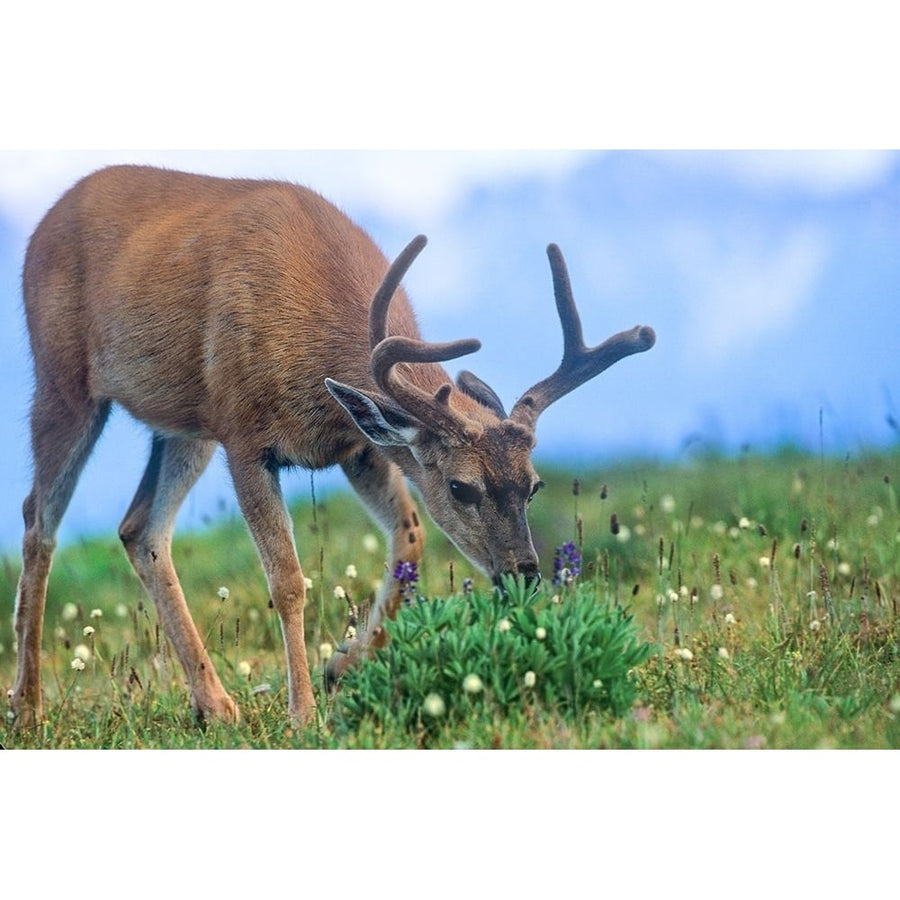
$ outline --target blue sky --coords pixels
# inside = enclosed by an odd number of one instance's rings
[[[537,459],[563,458],[584,467],[635,454],[679,460],[698,448],[767,450],[786,442],[841,455],[897,443],[886,416],[900,420],[900,371],[896,356],[900,284],[900,156],[885,152],[443,152],[264,152],[158,151],[144,152],[0,152],[0,369],[5,388],[0,399],[5,432],[0,451],[0,548],[15,548],[20,538],[20,506],[29,482],[27,422],[30,380],[27,346],[20,314],[19,275],[26,238],[53,200],[79,176],[110,162],[141,161],[214,174],[279,177],[307,183],[341,205],[391,257],[417,232],[427,233],[430,243],[405,279],[427,339],[478,336],[484,348],[464,362],[493,386],[507,403],[557,365],[561,348],[545,247],[558,242],[566,257],[589,344],[639,322],[654,326],[659,342],[650,352],[624,361],[548,409],[539,423]],[[86,532],[113,531],[133,493],[145,461],[149,436],[120,412],[111,420],[79,487],[62,532],[64,539]],[[182,522],[191,526],[234,501],[219,459],[187,502]],[[288,483],[294,492],[308,491],[308,476],[300,473]]]

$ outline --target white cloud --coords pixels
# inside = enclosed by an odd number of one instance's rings
[[[563,177],[582,162],[586,154],[576,151],[195,151],[10,151],[0,153],[0,212],[27,235],[54,201],[83,174],[115,162],[146,163],[218,175],[279,178],[308,184],[346,210],[371,213],[422,229],[442,220],[467,193],[481,186],[502,184],[529,177],[555,179]]]
[[[684,281],[683,294],[688,307],[686,332],[691,338],[691,352],[707,363],[718,363],[737,353],[746,354],[757,342],[790,329],[811,299],[828,256],[825,235],[811,226],[800,225],[773,240],[771,235],[765,238],[751,231],[741,231],[734,235],[717,234],[697,225],[682,224],[668,234],[668,247]]]
[[[886,150],[762,150],[752,151],[664,152],[658,156],[671,165],[723,176],[753,189],[795,189],[815,195],[828,196],[870,189],[886,179],[898,163],[898,153]]]

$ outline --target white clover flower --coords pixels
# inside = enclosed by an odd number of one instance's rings
[[[681,598],[688,598],[690,593],[687,585],[682,585],[679,589],[679,594]]]
[[[423,704],[423,711],[429,716],[433,718],[437,718],[443,715],[445,711],[445,704],[441,696],[436,693],[430,693],[425,698]]]
[[[689,648],[680,647],[675,649],[674,654],[675,656],[683,661],[691,661],[693,658],[693,654]]]
[[[524,673],[523,680],[524,686],[529,689],[534,687],[536,683],[536,675],[533,671],[529,670]]]
[[[319,654],[320,658],[323,662],[327,662],[333,655],[333,647],[331,643],[327,642],[323,642],[319,647]]]
[[[115,609],[115,613],[117,617],[121,618],[125,618],[128,614],[128,607],[123,603],[118,603]]]
[[[511,629],[512,625],[511,621],[507,618],[503,618],[498,622],[497,626],[498,630],[502,633],[506,633]]]
[[[243,677],[249,677],[252,670],[251,665],[248,661],[244,660],[239,662],[237,669],[239,674]]]
[[[83,634],[86,638],[91,636],[95,633],[95,629],[92,626],[88,625],[83,628]]]
[[[78,609],[75,603],[68,602],[62,607],[61,614],[62,621],[73,621],[78,615]]]
[[[710,589],[710,596],[713,601],[718,601],[722,599],[724,595],[724,591],[722,585],[718,583],[714,583]]]
[[[660,501],[660,507],[663,512],[667,514],[670,514],[674,512],[676,507],[676,503],[675,499],[672,495],[668,494],[662,497]]]
[[[366,533],[362,539],[362,544],[363,548],[366,552],[374,554],[378,551],[378,540],[376,536],[370,533]]]
[[[736,619],[733,613],[728,612],[724,617],[724,621],[726,625],[730,626],[734,626],[736,623]]]
[[[66,639],[67,635],[66,630],[61,626],[57,626],[54,631],[54,635],[56,639],[61,641]]]
[[[629,527],[623,524],[620,524],[619,531],[616,536],[616,540],[620,543],[627,543],[630,539],[631,535],[631,531]]]
[[[810,630],[814,632],[818,631],[821,627],[821,622],[817,619],[813,619],[809,625]]]
[[[679,599],[679,595],[677,591],[671,588],[667,590],[666,595],[670,603],[676,603]]]
[[[771,566],[771,558],[768,556],[761,556],[758,561],[759,566],[764,569],[769,569]]]
[[[738,525],[740,529],[745,530],[749,529],[751,524],[749,519],[745,516],[740,518]]]
[[[74,648],[73,653],[76,658],[80,659],[84,662],[90,661],[92,654],[90,648],[83,644],[79,644]]]
[[[545,628],[539,626],[535,630],[535,638],[539,641],[545,640],[547,633]]]
[[[745,583],[747,588],[751,590],[755,590],[758,586],[758,581],[752,576],[747,578]]]
[[[71,668],[76,671],[83,671],[85,668],[85,664],[84,660],[77,656],[73,658],[70,664]]]
[[[334,588],[333,594],[336,600],[342,600],[346,599],[346,592],[342,586],[339,585]]]
[[[217,595],[220,599],[224,601],[228,599],[230,592],[228,588],[222,585],[217,591]]]
[[[592,683],[592,685],[595,689],[599,689],[603,687],[603,683],[601,679],[594,679]]]
[[[730,653],[726,647],[719,647],[717,652],[719,657],[724,660],[728,660],[730,657]]]
[[[348,564],[345,570],[345,574],[347,578],[353,579],[357,579],[357,570],[354,564]]]
[[[304,585],[307,591],[313,589],[313,581],[311,578],[304,576]]]
[[[838,564],[837,568],[838,574],[843,576],[847,576],[851,574],[851,568],[850,564],[845,561]]]
[[[478,675],[474,673],[469,673],[463,680],[462,685],[464,692],[471,694],[477,694],[483,689],[483,685],[482,681]]]
[[[103,614],[102,610],[98,608],[93,608],[90,613],[90,619],[102,618]]]

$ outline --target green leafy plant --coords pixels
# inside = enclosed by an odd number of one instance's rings
[[[640,640],[632,617],[622,608],[597,599],[593,585],[573,585],[561,596],[533,595],[523,580],[509,579],[503,592],[477,592],[432,600],[416,599],[400,610],[396,620],[386,624],[391,641],[345,675],[335,709],[337,726],[353,730],[365,718],[411,729],[464,721],[474,714],[502,716],[538,706],[569,719],[604,710],[620,715],[630,707],[636,693],[629,672],[649,658],[652,646]]]

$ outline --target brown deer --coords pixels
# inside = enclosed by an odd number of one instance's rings
[[[48,212],[29,241],[23,273],[24,304],[36,371],[31,423],[34,465],[33,488],[24,503],[23,565],[16,598],[17,679],[9,694],[14,715],[24,725],[42,721],[40,654],[46,591],[59,521],[114,401],[153,429],[150,461],[118,532],[133,566],[152,599],[186,676],[196,717],[238,721],[238,707],[222,686],[189,612],[170,555],[175,513],[221,443],[243,513],[257,548],[284,634],[291,718],[306,722],[316,710],[304,637],[305,584],[279,482],[279,469],[291,465],[314,469],[338,464],[389,539],[388,573],[360,641],[331,660],[334,678],[362,651],[385,640],[382,623],[401,603],[401,585],[389,575],[398,563],[421,560],[424,529],[404,478],[412,480],[433,520],[471,561],[495,579],[507,572],[538,577],[538,563],[525,514],[540,483],[530,460],[537,418],[548,405],[624,357],[653,346],[653,329],[636,326],[589,350],[585,345],[562,254],[554,244],[548,250],[565,351],[559,369],[523,394],[508,415],[494,391],[471,373],[461,372],[454,386],[439,364],[479,349],[478,340],[424,343],[400,281],[426,241],[415,238],[390,267],[366,233],[314,191],[284,182],[225,179],[120,165],[100,170],[76,183]]]

